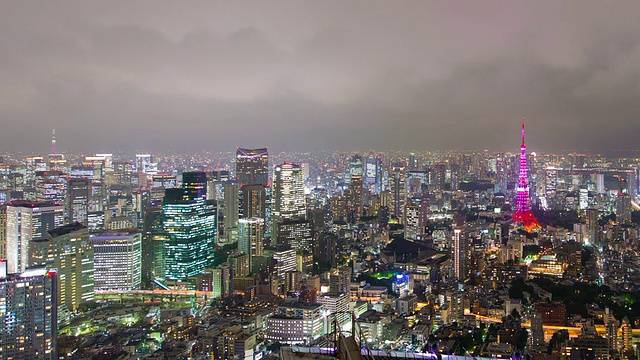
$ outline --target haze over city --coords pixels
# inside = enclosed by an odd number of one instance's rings
[[[240,144],[267,145],[275,151],[294,151],[373,149],[387,150],[486,149],[503,152],[517,147],[518,124],[522,115],[528,119],[530,151],[581,150],[622,150],[634,145],[640,125],[637,103],[640,90],[639,4],[635,2],[520,2],[498,1],[476,2],[298,1],[198,2],[32,2],[4,1],[0,7],[0,114],[2,151],[47,152],[51,128],[57,129],[60,151],[75,152],[130,150],[230,151]]]

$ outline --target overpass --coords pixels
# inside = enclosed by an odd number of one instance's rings
[[[465,355],[450,355],[431,353],[420,353],[396,351],[377,350],[361,349],[359,354],[351,352],[345,353],[340,353],[338,349],[326,348],[300,347],[295,346],[291,347],[282,347],[280,353],[280,358],[284,360],[301,360],[310,359],[327,360],[331,359],[350,360],[408,359],[437,360],[441,359],[444,360],[485,360],[508,359],[521,359],[515,355],[508,358],[484,357],[475,357],[469,354]]]

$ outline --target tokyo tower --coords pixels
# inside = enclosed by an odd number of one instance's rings
[[[515,210],[513,216],[513,220],[523,225],[524,228],[528,233],[535,229],[540,229],[541,225],[537,220],[531,210],[531,205],[529,197],[528,174],[527,159],[527,155],[525,141],[525,131],[524,118],[522,118],[522,142],[520,156],[519,176],[517,186],[517,194]]]

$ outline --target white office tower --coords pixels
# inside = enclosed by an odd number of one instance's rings
[[[12,202],[7,206],[6,253],[9,273],[16,273],[24,271],[28,267],[29,259],[29,247],[32,240],[41,239],[45,237],[46,232],[64,224],[64,206],[55,204],[45,203],[36,203],[25,201],[20,202]]]
[[[140,288],[141,282],[141,233],[117,233],[115,234],[104,234],[90,237],[90,241],[93,246],[94,256],[94,287],[96,291],[107,290],[135,290]]]

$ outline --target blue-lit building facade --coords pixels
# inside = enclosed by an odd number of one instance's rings
[[[196,197],[187,189],[177,188],[167,189],[163,203],[164,221],[164,231],[169,238],[165,243],[165,279],[170,280],[185,280],[189,277],[200,274],[213,263],[213,258],[216,235],[216,206],[214,201],[207,201],[205,197]]]

